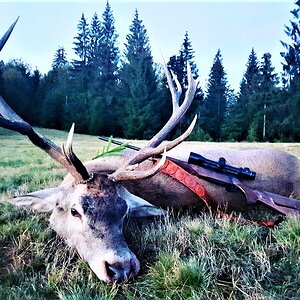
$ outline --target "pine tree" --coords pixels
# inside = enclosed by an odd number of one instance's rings
[[[262,58],[262,62],[259,69],[260,74],[260,90],[264,92],[269,92],[275,89],[277,84],[279,83],[278,77],[277,73],[274,73],[275,69],[272,65],[271,58],[272,57],[270,53],[265,53]]]
[[[274,93],[276,93],[276,86],[278,82],[278,77],[276,73],[274,73],[274,68],[271,62],[271,53],[265,53],[262,58],[262,61],[259,66],[259,86],[255,92],[250,98],[248,105],[248,109],[247,114],[250,121],[247,137],[247,141],[266,141],[269,137],[268,131],[271,125],[272,120],[276,114],[274,107],[279,104],[274,102],[275,96],[274,98]]]
[[[53,70],[55,68],[59,68],[64,66],[69,63],[68,62],[66,57],[66,53],[64,47],[58,47],[58,48],[55,53],[52,65]]]
[[[296,8],[291,11],[292,15],[292,20],[290,20],[290,26],[285,26],[285,32],[290,39],[290,43],[281,42],[286,52],[281,52],[281,56],[284,58],[283,69],[283,82],[285,86],[285,93],[282,102],[284,102],[284,109],[286,113],[284,118],[280,125],[285,133],[285,140],[300,141],[300,120],[299,116],[300,112],[300,2],[299,0],[295,2]]]
[[[248,102],[250,101],[250,97],[259,91],[260,80],[259,69],[259,64],[256,53],[255,52],[253,47],[252,49],[248,59],[247,68],[243,78],[240,86],[240,90],[239,101],[241,105],[245,105],[247,107]]]
[[[224,125],[223,136],[225,139],[229,138],[233,140],[238,141],[246,140],[248,132],[250,125],[253,121],[253,105],[251,106],[252,101],[254,96],[260,91],[260,83],[261,79],[259,67],[259,63],[255,52],[253,48],[248,58],[247,67],[240,85],[240,91],[236,101],[234,105],[230,106],[230,109],[227,115],[226,121]]]
[[[90,126],[89,126],[91,133],[99,134],[99,133],[107,135],[114,135],[119,134],[117,123],[118,118],[116,109],[112,109],[112,107],[118,107],[116,90],[117,92],[117,77],[119,58],[119,50],[117,46],[117,40],[118,36],[115,29],[113,13],[112,12],[111,7],[108,2],[102,15],[102,21],[99,30],[99,41],[96,64],[92,66],[92,73],[93,75],[90,82],[93,102],[91,107],[90,122]]]
[[[99,67],[99,62],[101,37],[101,25],[97,13],[95,13],[92,19],[89,30],[90,38],[89,45],[90,43],[89,50],[89,64],[92,65],[96,69],[100,68]]]
[[[70,91],[68,95],[65,107],[65,119],[64,123],[76,122],[76,126],[77,132],[88,132],[88,124],[91,101],[91,96],[89,88],[91,77],[89,62],[90,48],[90,33],[89,26],[83,13],[77,27],[78,31],[77,35],[74,39],[74,49],[80,60],[74,60],[72,63],[73,68],[70,74],[69,89]]]
[[[198,69],[196,65],[193,60],[194,58],[194,50],[193,50],[191,42],[188,35],[188,32],[186,32],[185,35],[183,43],[182,43],[180,51],[178,56],[175,55],[171,57],[168,63],[168,66],[176,75],[183,88],[186,89],[188,84],[187,75],[187,69],[186,62],[188,61],[191,67],[192,73],[194,77],[194,78],[198,78]]]
[[[75,68],[76,67],[82,67],[86,66],[88,61],[90,49],[90,33],[88,24],[86,18],[85,19],[83,12],[80,20],[77,26],[78,32],[77,36],[73,39],[75,39],[74,43],[75,47],[73,48],[77,56],[78,55],[80,59],[81,60],[74,60],[73,64]]]
[[[118,35],[116,32],[115,26],[114,24],[115,22],[111,7],[107,1],[107,3],[104,12],[102,16],[103,20],[101,26],[100,57],[101,73],[105,82],[115,82],[116,78],[116,74],[118,70],[119,54],[119,50],[117,46],[117,41]]]
[[[198,78],[198,69],[196,65],[193,60],[194,58],[194,51],[192,47],[191,42],[188,35],[188,32],[186,31],[183,43],[181,47],[180,54],[181,60],[184,62],[185,62],[189,61],[189,63],[191,67],[192,73],[195,78]],[[184,77],[183,80],[184,87],[186,88],[188,83],[187,74],[186,63],[185,63],[184,63],[183,68]]]
[[[228,88],[227,80],[222,61],[222,57],[220,49],[219,49],[214,59],[213,64],[209,76],[207,90],[207,94],[204,100],[203,109],[204,107],[204,112],[202,116],[202,125],[203,129],[209,133],[212,138],[216,141],[220,140],[221,134],[221,128],[223,124],[227,104]]]
[[[125,45],[125,52],[126,62],[123,64],[121,76],[121,86],[123,97],[123,113],[122,124],[125,136],[128,138],[149,138],[160,124],[160,115],[157,103],[158,96],[157,91],[157,80],[153,65],[153,61],[146,29],[136,10],[132,23],[129,29],[129,33],[126,37],[127,41]]]
[[[297,7],[293,10],[291,12],[293,16],[293,20],[290,20],[290,26],[285,26],[285,32],[291,40],[289,44],[282,41],[281,42],[284,48],[285,48],[285,52],[280,53],[282,57],[283,57],[285,61],[283,64],[283,72],[284,70],[283,79],[283,83],[288,85],[292,83],[294,79],[298,80],[300,76],[300,1],[298,0],[295,4]]]

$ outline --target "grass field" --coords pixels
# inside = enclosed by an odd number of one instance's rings
[[[0,299],[134,299],[300,299],[300,219],[289,218],[273,230],[253,225],[242,226],[224,219],[216,219],[206,212],[171,212],[167,217],[154,220],[127,220],[125,233],[128,243],[141,262],[141,274],[135,281],[125,284],[107,285],[99,281],[86,264],[73,252],[68,250],[66,245],[48,226],[48,214],[37,214],[17,208],[5,203],[5,199],[16,193],[24,193],[57,185],[66,172],[22,136],[0,129]],[[90,160],[102,145],[95,136],[75,135],[74,148],[81,160]],[[226,147],[271,147],[291,152],[300,158],[299,144],[230,144]],[[39,129],[39,131],[59,143],[65,140],[67,134],[59,131]],[[139,146],[143,142],[133,142]]]

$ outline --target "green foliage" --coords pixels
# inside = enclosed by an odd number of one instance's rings
[[[136,10],[132,23],[130,26],[129,33],[126,38],[127,40],[125,53],[126,61],[123,65],[120,76],[121,80],[120,87],[122,91],[121,101],[122,113],[122,121],[121,123],[125,138],[150,138],[159,124],[159,118],[160,114],[158,102],[159,98],[157,79],[155,72],[148,38],[146,29]]]
[[[76,67],[82,67],[87,65],[87,63],[89,56],[89,44],[90,40],[89,29],[87,21],[87,20],[82,12],[82,14],[81,18],[77,26],[78,32],[77,36],[73,39],[75,39],[74,44],[74,49],[75,53],[79,56],[80,60],[78,61],[74,60],[73,65]]]
[[[9,105],[13,107],[20,116],[35,125],[39,124],[37,116],[39,115],[40,111],[40,104],[38,95],[37,91],[39,87],[40,80],[41,74],[37,71],[33,72],[27,64],[20,60],[10,60],[7,64],[3,66],[1,70],[0,85],[0,95],[6,100]]]
[[[148,139],[166,123],[172,111],[170,97],[165,78],[153,61],[150,44],[146,29],[136,10],[128,32],[123,60],[121,61],[115,22],[111,5],[107,2],[100,18],[95,12],[89,24],[83,12],[77,26],[77,33],[74,39],[74,50],[77,57],[72,63],[68,64],[64,47],[59,47],[54,54],[52,69],[43,77],[38,70],[32,71],[27,64],[19,60],[13,60],[5,64],[0,62],[0,94],[25,120],[34,125],[66,130],[75,121],[77,131],[83,133],[111,135],[120,137]],[[185,130],[195,115],[201,111],[200,122],[191,138],[198,140],[233,141],[300,141],[300,81],[299,10],[300,2],[296,1],[289,24],[285,28],[288,40],[282,43],[284,49],[281,53],[283,61],[282,85],[279,85],[279,76],[274,71],[271,61],[271,54],[267,52],[259,59],[253,48],[249,56],[238,92],[229,90],[220,52],[218,51],[209,75],[206,95],[199,86],[194,101],[177,128],[169,135],[168,140]],[[198,70],[195,60],[195,53],[187,31],[178,53],[169,58],[168,65],[177,76],[183,88],[182,101],[187,87],[187,78],[186,61],[190,63],[193,76],[198,79]]]
[[[121,152],[125,149],[126,149],[127,144],[126,143],[122,145],[115,147],[112,149],[110,149],[112,145],[112,141],[113,137],[111,135],[107,143],[103,146],[101,150],[98,150],[96,155],[92,158],[93,160],[99,158],[99,157],[112,156],[117,156],[121,155]]]
[[[203,102],[203,115],[201,121],[203,129],[216,141],[220,140],[221,134],[221,128],[224,122],[225,112],[227,107],[228,87],[227,80],[222,61],[222,57],[221,53],[219,49],[214,59],[213,65],[210,72],[207,87],[207,92]]]
[[[91,25],[92,39],[95,45],[92,44],[92,58],[90,62],[91,75],[89,81],[89,88],[91,96],[91,101],[89,113],[89,124],[88,131],[93,134],[115,135],[119,134],[119,122],[118,117],[120,113],[119,108],[118,93],[117,78],[119,59],[119,50],[117,46],[117,40],[118,36],[115,29],[114,23],[114,19],[111,8],[108,1],[102,16],[102,20],[101,25],[95,15]]]
[[[68,62],[66,58],[66,53],[64,47],[60,47],[56,50],[53,61],[52,66],[53,69],[61,67],[63,67],[68,64]]]
[[[290,26],[285,25],[285,32],[290,39],[290,43],[288,43],[281,41],[282,44],[286,51],[280,53],[284,60],[283,67],[283,83],[287,85],[292,84],[294,80],[298,81],[300,73],[300,52],[299,43],[300,33],[299,29],[300,25],[299,19],[300,5],[299,1],[295,1],[296,8],[291,11],[292,17],[293,15],[293,20],[290,20]]]

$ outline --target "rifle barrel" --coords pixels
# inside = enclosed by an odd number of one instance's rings
[[[108,142],[108,141],[112,141],[110,142],[117,145],[124,145],[124,147],[137,151],[138,151],[142,148],[140,148],[136,146],[125,143],[122,142],[114,139],[108,138],[110,137],[101,136],[99,137],[98,138],[98,139]]]
[[[239,178],[248,179],[254,180],[256,176],[256,173],[247,168],[241,168],[231,166],[226,164],[226,160],[223,158],[224,162],[222,166],[220,164],[220,159],[219,162],[210,160],[204,157],[197,153],[191,152],[189,158],[188,163],[197,165],[206,168],[211,169],[219,173],[225,173],[233,175]],[[116,140],[110,137],[100,136],[99,139],[108,142],[118,145],[122,145],[127,148],[138,151],[142,148],[132,145]],[[169,157],[167,158],[177,163],[181,162],[176,159]],[[158,155],[154,157],[157,158],[162,156]]]

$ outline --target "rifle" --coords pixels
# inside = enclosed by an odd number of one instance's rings
[[[210,160],[196,153],[191,152],[187,163],[185,162],[171,157],[167,157],[167,160],[169,160],[176,164],[189,173],[197,177],[221,186],[225,187],[227,191],[232,191],[239,190],[244,194],[247,204],[251,206],[260,203],[284,215],[300,215],[300,201],[265,191],[261,191],[249,188],[246,184],[242,183],[239,179],[255,180],[256,173],[248,168],[239,168],[232,166],[226,164],[226,160],[224,158],[220,158],[218,162]],[[119,145],[124,145],[124,147],[137,151],[141,149],[135,146],[123,143],[114,139],[110,139],[112,143]],[[102,136],[98,138],[108,142],[108,138]]]

